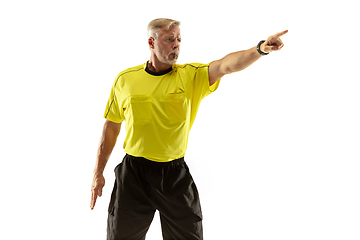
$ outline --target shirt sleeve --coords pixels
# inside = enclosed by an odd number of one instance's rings
[[[210,63],[208,64],[198,64],[197,67],[194,78],[194,90],[195,94],[200,96],[200,100],[204,98],[213,92],[217,89],[220,83],[220,79],[210,86],[209,83],[209,77],[208,70]]]
[[[125,119],[124,114],[123,108],[121,105],[122,101],[121,100],[121,93],[119,85],[120,77],[118,76],[115,80],[107,103],[105,111],[104,116],[107,120],[117,123],[120,123]]]

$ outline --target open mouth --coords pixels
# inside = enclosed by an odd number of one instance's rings
[[[172,52],[168,55],[171,56],[174,58],[172,59],[178,59],[179,53],[177,52]]]

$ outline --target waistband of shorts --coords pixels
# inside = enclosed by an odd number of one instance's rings
[[[132,160],[133,160],[144,163],[145,164],[160,166],[172,165],[175,164],[180,163],[180,164],[185,162],[184,157],[178,158],[180,159],[176,159],[166,162],[159,162],[150,160],[143,157],[138,157],[127,154],[126,153],[125,158]]]

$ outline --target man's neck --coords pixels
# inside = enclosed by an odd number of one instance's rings
[[[164,63],[161,62],[156,58],[157,57],[152,55],[150,58],[150,59],[147,64],[149,70],[153,72],[162,72],[167,70],[173,65],[171,65]]]

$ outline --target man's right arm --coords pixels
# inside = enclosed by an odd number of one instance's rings
[[[99,145],[97,154],[97,158],[94,170],[94,175],[91,190],[91,203],[90,205],[91,211],[94,207],[96,202],[97,196],[101,197],[103,188],[105,184],[105,180],[103,174],[103,172],[113,149],[116,143],[117,138],[120,132],[121,123],[116,123],[106,120],[104,125],[102,134]]]

